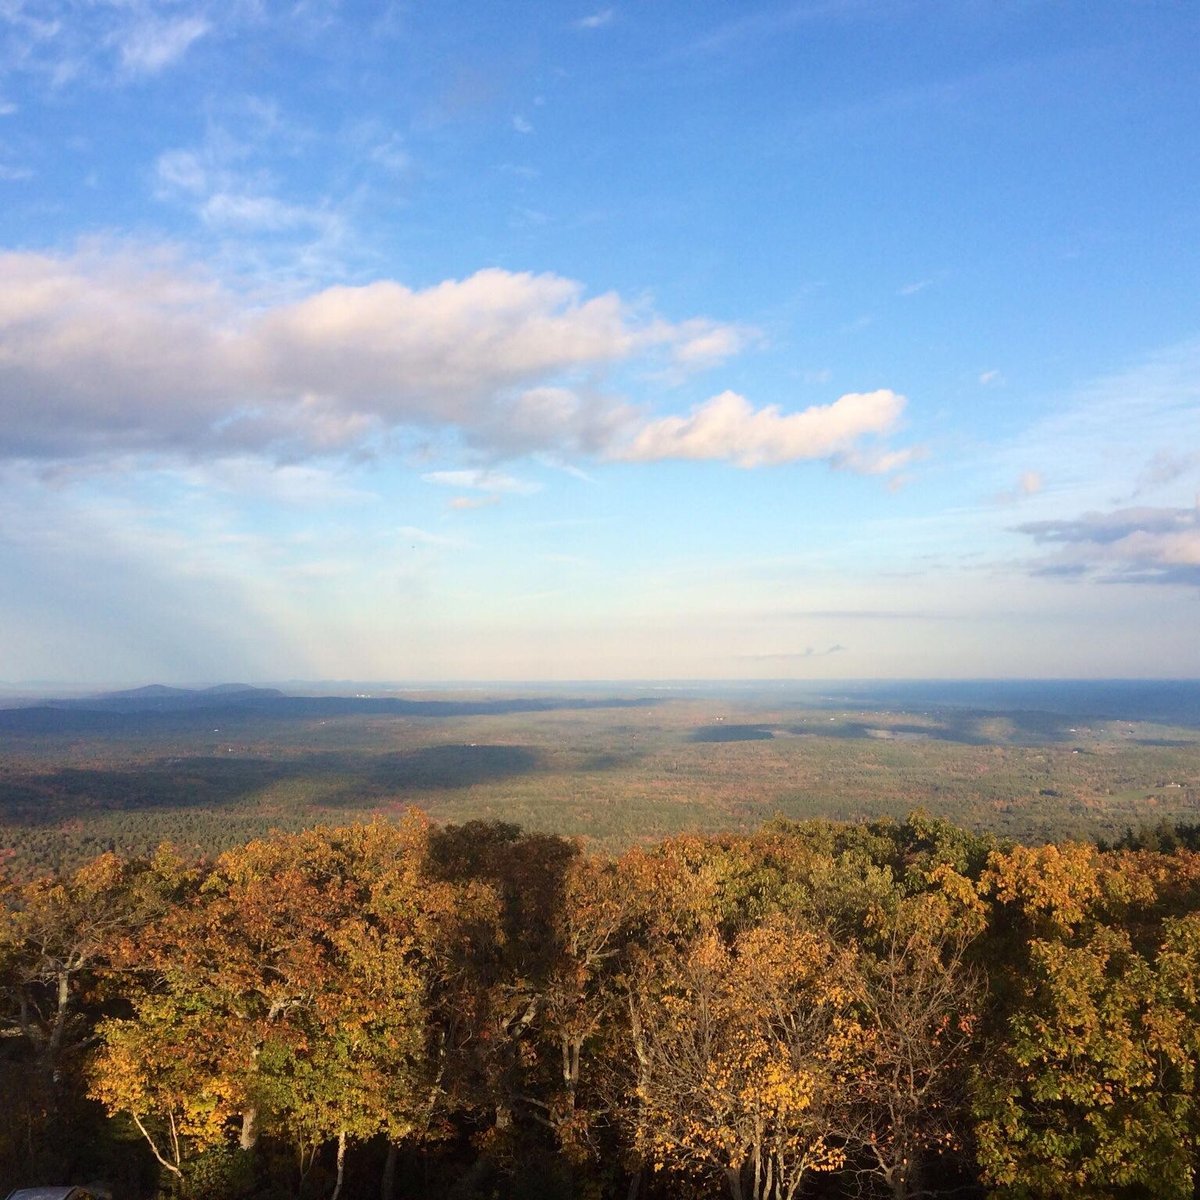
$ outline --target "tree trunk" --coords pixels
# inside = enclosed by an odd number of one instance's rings
[[[46,1075],[57,1084],[57,1064],[64,1035],[70,1000],[70,977],[66,971],[59,971],[57,975],[57,1003],[55,1019],[45,1051],[45,1061]]]
[[[389,1140],[380,1189],[380,1200],[394,1200],[395,1190],[395,1182],[398,1154],[398,1149],[395,1143]]]
[[[338,1139],[336,1164],[337,1168],[336,1183],[330,1200],[338,1200],[342,1189],[344,1177],[344,1167],[346,1144],[346,1133],[343,1129],[339,1134]]]
[[[732,1167],[726,1167],[725,1172],[730,1187],[732,1200],[743,1200],[743,1189],[740,1169]]]
[[[243,1111],[241,1129],[239,1139],[239,1148],[243,1151],[251,1151],[256,1147],[259,1135],[257,1108],[250,1106]]]
[[[632,1174],[627,1192],[626,1200],[636,1200],[639,1194],[643,1176],[643,1169],[639,1166],[637,1170]]]

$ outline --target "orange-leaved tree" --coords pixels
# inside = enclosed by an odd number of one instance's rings
[[[135,1017],[106,1021],[93,1074],[93,1092],[111,1110],[135,1117],[158,1160],[180,1172],[187,1139],[175,1137],[185,1111],[194,1148],[232,1135],[233,1117],[240,1119],[240,1145],[251,1150],[262,1127],[293,1142],[300,1155],[302,1174],[322,1145],[336,1141],[339,1182],[347,1142],[381,1133],[396,1141],[430,1135],[440,1098],[438,1042],[429,1020],[429,1004],[463,907],[463,890],[433,880],[428,873],[428,830],[424,821],[413,816],[397,827],[385,823],[267,838],[220,857],[191,903],[177,907],[146,931],[142,945],[158,970],[150,986],[135,1001]],[[203,1095],[220,1100],[201,1124],[192,1118]]]

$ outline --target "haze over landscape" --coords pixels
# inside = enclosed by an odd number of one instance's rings
[[[306,679],[476,680],[621,678],[1194,677],[1200,670],[1200,439],[1197,12],[1192,5],[903,3],[385,4],[11,0],[0,11],[0,681],[107,683]]]

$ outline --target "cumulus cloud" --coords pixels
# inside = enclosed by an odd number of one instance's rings
[[[0,454],[57,457],[113,450],[261,451],[281,447],[291,454],[360,447],[378,434],[406,426],[453,427],[478,444],[510,451],[550,448],[576,453],[596,451],[631,419],[628,406],[599,394],[588,381],[597,372],[640,355],[668,355],[696,340],[696,327],[645,317],[612,293],[589,297],[569,278],[490,269],[417,291],[388,279],[357,287],[331,287],[290,303],[256,308],[163,253],[116,254],[94,249],[63,257],[25,253],[0,254]],[[189,166],[181,160],[172,169],[186,176]]]
[[[1200,585],[1200,502],[1193,508],[1130,507],[1109,512],[1089,512],[1075,519],[1032,521],[1016,527],[1016,531],[1031,536],[1036,543],[1051,548],[1049,553],[1032,564],[1033,573],[1045,575],[1083,576],[1114,582]]]
[[[773,406],[757,409],[735,392],[723,392],[683,417],[653,418],[601,382],[611,371],[632,364],[642,377],[711,367],[755,340],[754,330],[699,318],[672,323],[611,292],[588,297],[580,283],[560,276],[489,269],[417,290],[393,280],[326,288],[301,298],[268,303],[237,295],[166,252],[97,246],[66,255],[0,253],[0,458],[65,461],[138,453],[211,458],[258,454],[292,462],[311,455],[377,453],[416,431],[454,433],[469,450],[492,459],[539,452],[556,460],[581,456],[646,461],[668,458],[724,459],[746,467],[818,458],[867,474],[892,472],[914,455],[876,442],[896,428],[906,401],[894,392],[849,393],[830,404],[788,414]],[[159,165],[177,187],[202,189],[206,164],[181,155]],[[255,209],[241,219],[270,221],[273,213]]]
[[[727,460],[745,468],[824,458],[857,470],[888,471],[909,460],[912,451],[898,451],[876,455],[858,450],[859,439],[894,432],[907,401],[893,391],[883,389],[868,393],[847,393],[828,405],[818,405],[787,415],[773,404],[756,410],[745,397],[727,390],[693,409],[690,415],[666,417],[646,424],[617,456],[635,461],[670,459]]]

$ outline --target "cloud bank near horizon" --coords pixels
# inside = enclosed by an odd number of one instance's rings
[[[1039,575],[1094,578],[1101,582],[1200,585],[1200,497],[1193,508],[1133,507],[1106,512],[1089,512],[1075,519],[1028,522],[1016,527],[1016,531],[1032,537],[1037,544],[1050,548],[1048,555],[1033,564],[1032,572]]]

